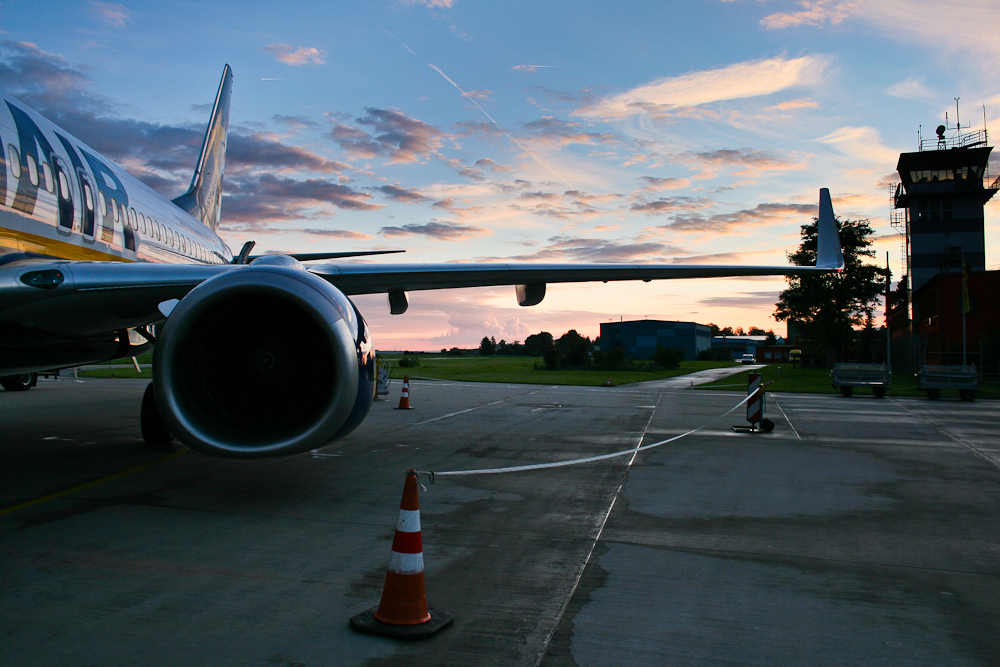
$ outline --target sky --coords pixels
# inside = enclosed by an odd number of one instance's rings
[[[828,187],[838,216],[871,221],[879,261],[900,275],[902,239],[889,224],[889,184],[896,182],[895,161],[946,120],[955,128],[957,96],[962,126],[1000,128],[1000,10],[986,0],[692,0],[642,2],[421,0],[234,2],[220,0],[136,2],[0,1],[0,85],[170,198],[187,189],[224,63],[231,64],[234,81],[221,233],[234,250],[254,239],[257,253],[406,249],[387,260],[411,263],[472,261],[784,264],[816,210],[819,188]],[[771,318],[783,278],[756,278],[552,285],[540,306],[518,307],[513,287],[413,292],[405,315],[390,316],[385,296],[356,297],[380,350],[475,347],[484,335],[511,342],[544,330],[558,336],[570,329],[595,338],[601,322],[647,318],[786,330]],[[987,269],[1000,269],[1000,203],[986,206]]]

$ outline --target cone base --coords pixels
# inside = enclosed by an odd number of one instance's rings
[[[402,406],[398,406],[393,409],[402,410],[412,410],[415,408],[411,407]]]
[[[429,621],[418,625],[395,625],[384,623],[376,619],[374,615],[378,608],[377,606],[350,618],[350,625],[355,631],[404,639],[422,639],[430,636],[450,624],[455,619],[450,613],[431,608],[429,612],[431,617]]]

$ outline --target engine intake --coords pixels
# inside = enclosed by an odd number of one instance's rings
[[[351,302],[333,286],[302,269],[276,265],[248,266],[218,275],[195,288],[173,309],[158,338],[154,360],[154,389],[159,410],[172,433],[186,445],[209,454],[245,458],[297,453],[321,446],[354,428],[370,408],[370,385],[365,368],[371,361],[367,328]]]

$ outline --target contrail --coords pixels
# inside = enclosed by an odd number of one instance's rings
[[[447,81],[457,89],[467,99],[471,100],[480,111],[512,142],[560,180],[561,180],[572,190],[577,190],[574,186],[560,174],[545,163],[509,134],[478,102],[474,98],[469,96],[462,88],[445,74],[441,69],[434,65],[428,63],[428,66],[432,68],[436,71]]]

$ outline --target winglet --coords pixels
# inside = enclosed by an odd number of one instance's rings
[[[821,188],[820,193],[818,222],[817,255],[817,267],[838,270],[843,270],[845,264],[834,215],[830,193],[827,188]]]

